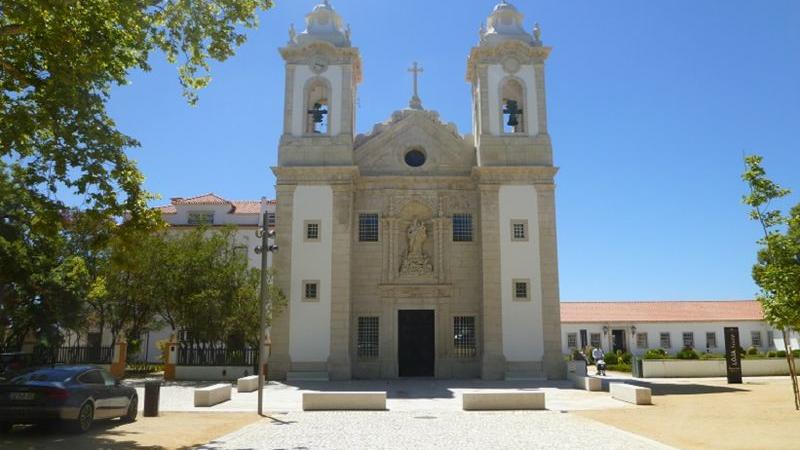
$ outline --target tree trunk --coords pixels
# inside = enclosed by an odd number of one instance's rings
[[[794,399],[796,410],[800,411],[800,387],[798,386],[797,373],[794,356],[792,350],[790,339],[790,333],[788,329],[783,329],[783,336],[789,370],[789,374],[792,381]]]

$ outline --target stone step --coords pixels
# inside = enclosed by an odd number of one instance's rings
[[[328,372],[324,371],[291,371],[287,373],[287,381],[328,381],[330,380]]]

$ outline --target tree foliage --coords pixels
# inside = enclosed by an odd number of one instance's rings
[[[59,197],[67,193],[79,201],[83,219],[99,242],[85,243],[90,254],[103,247],[113,234],[120,235],[154,229],[159,217],[146,203],[153,197],[142,188],[143,176],[126,152],[140,143],[118,130],[105,108],[113,86],[127,84],[131,70],[150,71],[149,59],[159,53],[178,66],[178,78],[189,104],[197,103],[197,91],[209,84],[209,61],[225,61],[245,39],[244,30],[257,26],[257,13],[272,6],[270,0],[0,0],[0,318],[7,326],[14,314],[14,336],[0,335],[5,340],[20,341],[30,329],[42,334],[75,310],[69,286],[81,273],[79,259],[70,259],[68,248],[77,242],[69,207]],[[81,256],[89,277],[94,277],[92,261]]]
[[[761,289],[758,298],[764,311],[765,317],[772,325],[783,331],[788,363],[794,391],[795,408],[800,410],[800,389],[796,376],[797,372],[792,354],[789,336],[792,330],[800,330],[800,204],[793,207],[787,216],[780,209],[774,209],[772,202],[790,194],[789,190],[781,187],[768,178],[762,164],[764,158],[754,155],[745,157],[746,170],[742,177],[749,187],[750,191],[743,199],[744,203],[751,207],[750,215],[751,219],[758,221],[763,231],[763,236],[759,241],[761,247],[758,251],[757,260],[752,273],[754,281]]]

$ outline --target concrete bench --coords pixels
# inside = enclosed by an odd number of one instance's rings
[[[209,407],[227,401],[231,399],[231,384],[216,384],[216,385],[194,389],[194,407]]]
[[[322,410],[386,410],[386,392],[304,392],[302,398],[303,411]]]
[[[572,377],[574,382],[574,386],[578,389],[589,391],[602,391],[602,380],[599,378],[588,376],[578,376],[576,375]]]
[[[610,393],[612,398],[634,404],[639,405],[647,405],[651,404],[651,389],[649,388],[631,385],[623,383],[610,383]]]
[[[237,392],[252,392],[258,390],[259,375],[253,375],[252,376],[248,376],[237,379]]]
[[[511,391],[513,392],[465,392],[462,396],[462,406],[463,410],[541,410],[545,409],[545,392]]]

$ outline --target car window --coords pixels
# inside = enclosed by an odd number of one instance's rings
[[[106,386],[113,386],[117,383],[116,382],[115,378],[110,374],[104,370],[99,371],[103,379]]]
[[[92,370],[81,375],[78,379],[81,383],[85,384],[100,385],[104,385],[105,382],[102,376],[98,370]]]
[[[53,369],[46,369],[42,370],[35,370],[15,377],[10,380],[10,384],[24,384],[31,381],[38,382],[66,382],[74,375],[74,371]]]

